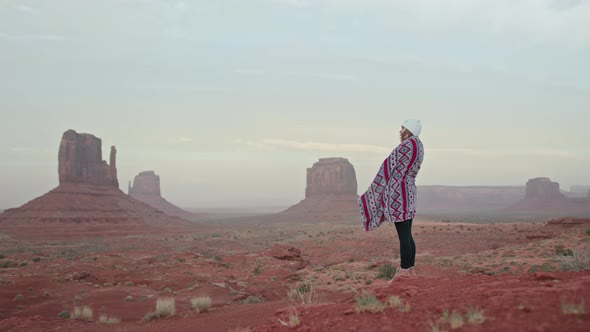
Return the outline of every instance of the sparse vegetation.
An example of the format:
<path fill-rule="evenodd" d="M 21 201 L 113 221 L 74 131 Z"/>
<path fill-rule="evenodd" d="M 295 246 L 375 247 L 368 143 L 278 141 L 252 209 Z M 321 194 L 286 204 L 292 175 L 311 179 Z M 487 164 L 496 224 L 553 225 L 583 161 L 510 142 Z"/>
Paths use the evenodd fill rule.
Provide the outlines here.
<path fill-rule="evenodd" d="M 23 261 L 23 262 L 20 263 L 20 266 L 23 267 L 28 265 L 28 263 Z"/>
<path fill-rule="evenodd" d="M 63 311 L 58 314 L 58 317 L 68 319 L 70 318 L 70 312 L 68 311 Z"/>
<path fill-rule="evenodd" d="M 191 307 L 199 313 L 205 312 L 209 310 L 210 309 L 212 305 L 212 301 L 210 297 L 206 296 L 207 297 L 202 297 L 192 298 L 191 301 Z"/>
<path fill-rule="evenodd" d="M 457 329 L 463 327 L 464 323 L 464 321 L 463 317 L 461 313 L 457 311 L 453 311 L 451 315 L 450 316 L 449 322 L 451 329 Z"/>
<path fill-rule="evenodd" d="M 393 265 L 388 263 L 383 265 L 379 268 L 379 272 L 377 276 L 378 279 L 384 279 L 388 280 L 392 279 L 395 275 L 396 271 L 396 269 Z"/>
<path fill-rule="evenodd" d="M 99 318 L 99 323 L 107 325 L 111 325 L 120 323 L 121 319 L 119 317 L 113 316 L 109 316 L 102 314 Z"/>
<path fill-rule="evenodd" d="M 465 315 L 469 324 L 476 325 L 482 324 L 486 319 L 484 315 L 483 311 L 476 307 L 474 308 L 470 308 Z"/>
<path fill-rule="evenodd" d="M 411 310 L 411 306 L 406 302 L 402 300 L 399 296 L 390 296 L 388 300 L 388 304 L 392 307 L 397 308 L 400 312 L 405 313 L 409 312 Z"/>
<path fill-rule="evenodd" d="M 151 321 L 151 320 L 159 318 L 159 315 L 155 312 L 150 312 L 146 314 L 143 319 L 145 321 Z"/>
<path fill-rule="evenodd" d="M 581 271 L 590 270 L 590 245 L 587 245 L 575 251 L 574 250 L 572 256 L 558 256 L 560 263 L 562 269 L 566 271 L 574 271 L 576 272 Z"/>
<path fill-rule="evenodd" d="M 15 300 L 20 300 L 24 299 L 24 296 L 22 294 L 18 294 L 15 296 Z"/>
<path fill-rule="evenodd" d="M 562 309 L 562 313 L 568 315 L 581 315 L 585 314 L 585 301 L 583 300 L 579 303 L 563 303 L 563 301 L 561 305 Z"/>
<path fill-rule="evenodd" d="M 299 282 L 296 287 L 289 290 L 288 293 L 288 299 L 293 303 L 299 305 L 303 305 L 307 304 L 318 303 L 323 300 L 323 294 L 314 287 L 312 283 L 306 282 Z"/>
<path fill-rule="evenodd" d="M 128 282 L 125 282 L 125 286 L 134 286 L 134 283 L 130 281 L 126 281 Z"/>
<path fill-rule="evenodd" d="M 257 275 L 261 273 L 261 270 L 259 265 L 258 265 L 254 268 L 253 273 L 253 275 Z"/>
<path fill-rule="evenodd" d="M 0 263 L 0 268 L 11 268 L 16 267 L 19 265 L 15 262 L 10 260 L 7 260 Z"/>
<path fill-rule="evenodd" d="M 572 250 L 571 249 L 567 249 L 562 245 L 556 245 L 555 248 L 555 254 L 558 256 L 573 256 L 574 254 Z"/>
<path fill-rule="evenodd" d="M 39 262 L 40 262 L 41 258 L 40 257 L 36 257 L 31 260 L 36 263 Z"/>
<path fill-rule="evenodd" d="M 2 254 L 0 254 L 0 259 L 2 259 L 6 258 L 6 256 Z M 589 229 L 588 231 L 590 231 Z"/>
<path fill-rule="evenodd" d="M 265 301 L 260 297 L 256 296 L 249 296 L 244 300 L 241 302 L 244 304 L 246 304 L 261 303 Z"/>
<path fill-rule="evenodd" d="M 82 306 L 84 307 L 74 307 L 74 310 L 72 315 L 71 318 L 77 320 L 87 321 L 91 321 L 93 317 L 93 309 L 87 306 Z"/>
<path fill-rule="evenodd" d="M 585 233 L 587 233 L 585 234 L 590 236 L 590 229 L 586 229 Z M 1 254 L 0 256 L 2 256 Z"/>
<path fill-rule="evenodd" d="M 124 300 L 128 302 L 134 301 L 133 300 L 133 296 L 127 296 Z"/>
<path fill-rule="evenodd" d="M 175 312 L 175 299 L 173 298 L 160 298 L 157 300 L 156 307 L 156 313 L 157 313 L 159 317 L 167 317 L 174 316 Z"/>
<path fill-rule="evenodd" d="M 288 321 L 285 321 L 281 319 L 279 319 L 279 322 L 284 326 L 292 328 L 296 327 L 300 325 L 300 321 L 297 313 L 295 310 L 295 312 L 291 314 Z"/>
<path fill-rule="evenodd" d="M 364 292 L 364 290 L 362 294 L 357 295 L 356 299 L 356 303 L 355 307 L 358 314 L 359 313 L 367 311 L 373 313 L 380 313 L 385 309 L 385 305 L 377 299 L 375 295 Z"/>

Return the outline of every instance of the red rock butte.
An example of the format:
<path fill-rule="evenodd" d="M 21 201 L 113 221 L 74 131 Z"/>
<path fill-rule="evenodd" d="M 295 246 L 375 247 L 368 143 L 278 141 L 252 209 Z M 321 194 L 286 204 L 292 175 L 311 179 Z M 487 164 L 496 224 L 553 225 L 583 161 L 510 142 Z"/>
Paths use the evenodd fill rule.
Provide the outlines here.
<path fill-rule="evenodd" d="M 346 158 L 322 158 L 311 167 L 307 169 L 307 183 L 305 193 L 305 199 L 285 211 L 287 212 L 323 213 L 346 212 L 359 213 L 356 174 L 354 167 Z"/>
<path fill-rule="evenodd" d="M 161 196 L 160 177 L 153 171 L 145 171 L 140 173 L 134 178 L 133 185 L 129 182 L 128 194 L 135 199 L 145 203 L 156 209 L 161 211 L 168 215 L 175 216 L 191 220 L 198 216 L 176 206 L 169 202 Z"/>
<path fill-rule="evenodd" d="M 590 216 L 590 197 L 576 198 L 568 198 L 561 192 L 559 183 L 551 181 L 548 177 L 537 177 L 529 180 L 526 185 L 526 190 L 525 197 L 520 201 L 512 206 L 508 210 L 512 212 L 533 215 L 561 216 L 565 215 L 572 216 Z"/>
<path fill-rule="evenodd" d="M 15 235 L 23 237 L 75 237 L 98 236 L 113 234 L 146 233 L 148 227 L 188 226 L 189 222 L 166 214 L 132 198 L 119 190 L 116 166 L 116 148 L 111 147 L 110 165 L 102 160 L 101 139 L 89 134 L 79 134 L 72 130 L 68 130 L 63 135 L 59 150 L 59 167 L 58 171 L 60 183 L 58 187 L 18 208 L 8 209 L 0 215 L 0 228 Z"/>

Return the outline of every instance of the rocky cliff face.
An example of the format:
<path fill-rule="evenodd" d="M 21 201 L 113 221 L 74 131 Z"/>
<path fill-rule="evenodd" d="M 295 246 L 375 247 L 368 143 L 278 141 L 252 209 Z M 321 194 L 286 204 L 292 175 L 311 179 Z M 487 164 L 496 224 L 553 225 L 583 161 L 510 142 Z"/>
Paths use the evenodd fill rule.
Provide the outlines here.
<path fill-rule="evenodd" d="M 330 195 L 344 195 L 348 194 L 357 195 L 357 182 L 355 170 L 352 164 L 346 158 L 322 158 L 311 167 L 307 169 L 307 175 L 306 198 Z"/>
<path fill-rule="evenodd" d="M 79 134 L 73 130 L 68 130 L 63 134 L 59 149 L 58 158 L 59 167 L 58 170 L 60 184 L 71 183 L 82 183 L 94 185 L 101 185 L 115 187 L 119 186 L 117 177 L 116 160 L 116 148 L 112 145 L 110 157 L 110 165 L 105 162 L 102 158 L 102 143 L 100 139 L 90 134 Z"/>

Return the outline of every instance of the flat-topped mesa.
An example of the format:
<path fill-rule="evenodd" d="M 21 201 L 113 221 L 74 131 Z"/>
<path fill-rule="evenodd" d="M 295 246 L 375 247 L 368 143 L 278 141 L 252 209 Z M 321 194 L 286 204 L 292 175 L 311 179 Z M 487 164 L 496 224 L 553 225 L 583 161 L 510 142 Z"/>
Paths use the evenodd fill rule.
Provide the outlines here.
<path fill-rule="evenodd" d="M 119 184 L 117 179 L 116 158 L 117 151 L 114 145 L 111 147 L 110 160 L 110 165 L 105 162 L 102 158 L 102 140 L 93 135 L 89 134 L 80 134 L 73 130 L 68 130 L 63 135 L 61 141 L 58 155 L 59 163 L 58 171 L 60 184 L 71 183 L 82 183 L 94 185 L 112 186 L 118 188 Z"/>
<path fill-rule="evenodd" d="M 322 196 L 337 195 L 344 195 L 348 194 L 357 195 L 357 181 L 354 167 L 346 158 L 320 158 L 312 167 L 307 169 L 307 175 L 306 198 Z"/>
<path fill-rule="evenodd" d="M 160 176 L 156 175 L 154 171 L 145 171 L 140 173 L 134 178 L 133 185 L 129 184 L 129 189 L 128 193 L 132 196 L 137 195 L 149 195 L 154 196 L 161 197 Z"/>
<path fill-rule="evenodd" d="M 525 199 L 544 199 L 559 198 L 563 198 L 564 196 L 560 191 L 560 185 L 556 182 L 552 182 L 549 178 L 541 177 L 531 179 L 527 182 L 526 186 L 526 190 Z"/>

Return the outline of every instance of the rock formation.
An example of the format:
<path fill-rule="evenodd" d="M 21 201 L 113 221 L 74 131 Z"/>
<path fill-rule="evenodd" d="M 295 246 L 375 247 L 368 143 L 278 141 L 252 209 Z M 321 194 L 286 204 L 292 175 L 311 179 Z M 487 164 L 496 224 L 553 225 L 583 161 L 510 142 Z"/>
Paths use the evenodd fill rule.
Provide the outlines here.
<path fill-rule="evenodd" d="M 574 198 L 569 198 L 561 193 L 559 184 L 547 178 L 542 177 L 531 179 L 527 182 L 525 197 L 520 201 L 509 208 L 508 211 L 521 214 L 551 216 L 557 217 L 570 216 L 590 216 L 590 197 Z"/>
<path fill-rule="evenodd" d="M 307 169 L 307 183 L 305 195 L 306 198 L 317 196 L 357 194 L 357 182 L 355 170 L 353 166 L 347 159 L 341 158 L 322 158 L 311 167 Z"/>
<path fill-rule="evenodd" d="M 546 199 L 563 198 L 564 196 L 560 191 L 560 186 L 558 182 L 553 182 L 548 178 L 542 177 L 531 179 L 526 183 L 526 190 L 525 199 Z"/>
<path fill-rule="evenodd" d="M 31 201 L 18 208 L 5 210 L 0 216 L 0 229 L 19 237 L 84 237 L 114 235 L 153 232 L 156 226 L 159 230 L 175 226 L 185 227 L 191 224 L 183 219 L 172 217 L 124 194 L 118 187 L 116 167 L 116 148 L 111 149 L 110 166 L 101 158 L 101 140 L 90 134 L 77 134 L 73 129 L 64 133 L 59 150 L 59 175 L 60 185 L 46 194 Z"/>
<path fill-rule="evenodd" d="M 358 212 L 357 198 L 358 200 L 356 174 L 353 166 L 346 158 L 321 158 L 312 167 L 307 169 L 307 182 L 304 200 L 288 209 L 287 212 L 315 212 L 338 213 L 344 211 L 353 211 Z"/>
<path fill-rule="evenodd" d="M 524 186 L 418 186 L 417 201 L 417 209 L 418 213 L 445 214 L 469 214 L 485 212 L 492 212 L 507 208 L 519 201 L 524 197 L 526 191 Z"/>
<path fill-rule="evenodd" d="M 129 182 L 129 190 L 128 192 L 130 196 L 151 206 L 169 215 L 176 216 L 191 220 L 195 219 L 196 215 L 184 210 L 183 210 L 169 202 L 161 196 L 160 177 L 153 171 L 145 171 L 138 174 L 135 178 L 132 186 Z"/>
<path fill-rule="evenodd" d="M 129 188 L 128 192 L 130 196 L 137 195 L 145 195 L 156 196 L 161 197 L 160 178 L 154 171 L 145 171 L 138 174 L 135 178 L 132 186 L 129 182 Z"/>
<path fill-rule="evenodd" d="M 58 154 L 59 164 L 59 178 L 60 184 L 71 183 L 84 183 L 94 185 L 102 185 L 116 187 L 118 188 L 118 184 L 116 164 L 116 148 L 112 145 L 110 157 L 110 165 L 105 162 L 102 158 L 102 143 L 100 139 L 90 134 L 79 134 L 73 130 L 68 130 L 63 134 Z"/>

